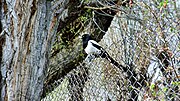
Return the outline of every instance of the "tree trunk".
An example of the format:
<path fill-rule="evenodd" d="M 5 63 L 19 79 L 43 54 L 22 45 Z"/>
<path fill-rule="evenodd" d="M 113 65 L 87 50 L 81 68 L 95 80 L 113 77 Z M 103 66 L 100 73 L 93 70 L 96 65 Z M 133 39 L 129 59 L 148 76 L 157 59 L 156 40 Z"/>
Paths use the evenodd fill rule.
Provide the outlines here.
<path fill-rule="evenodd" d="M 56 27 L 55 23 L 56 17 L 52 17 L 51 9 L 50 5 L 51 3 L 47 0 L 10 0 L 12 1 L 6 0 L 0 1 L 2 16 L 1 14 L 2 32 L 0 35 L 1 43 L 0 47 L 2 56 L 1 65 L 0 63 L 1 74 L 0 78 L 2 87 L 0 87 L 1 93 L 1 101 L 23 101 L 27 100 L 34 101 L 40 100 L 41 95 L 42 93 L 43 85 L 48 64 L 48 56 L 51 46 L 51 40 L 55 32 Z"/>

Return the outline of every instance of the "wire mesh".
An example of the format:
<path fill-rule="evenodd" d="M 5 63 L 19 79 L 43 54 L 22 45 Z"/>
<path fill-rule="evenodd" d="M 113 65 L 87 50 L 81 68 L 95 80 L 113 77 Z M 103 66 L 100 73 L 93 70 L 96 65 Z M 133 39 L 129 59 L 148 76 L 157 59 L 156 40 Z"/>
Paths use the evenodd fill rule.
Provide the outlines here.
<path fill-rule="evenodd" d="M 157 7 L 156 2 L 137 2 L 136 5 L 138 7 L 130 9 L 134 12 L 126 14 L 120 11 L 114 18 L 108 30 L 100 42 L 102 46 L 115 61 L 128 69 L 124 71 L 123 68 L 115 66 L 106 59 L 104 58 L 95 58 L 89 55 L 86 58 L 77 68 L 70 72 L 65 76 L 46 89 L 54 88 L 53 92 L 47 92 L 47 96 L 41 100 L 44 101 L 112 101 L 120 101 L 124 100 L 133 101 L 150 101 L 154 100 L 161 101 L 180 101 L 180 84 L 179 80 L 180 76 L 180 45 L 179 22 L 175 15 L 179 14 L 174 10 L 173 12 L 173 7 L 159 8 Z M 172 4 L 167 5 L 172 7 Z M 160 13 L 164 11 L 166 13 Z"/>

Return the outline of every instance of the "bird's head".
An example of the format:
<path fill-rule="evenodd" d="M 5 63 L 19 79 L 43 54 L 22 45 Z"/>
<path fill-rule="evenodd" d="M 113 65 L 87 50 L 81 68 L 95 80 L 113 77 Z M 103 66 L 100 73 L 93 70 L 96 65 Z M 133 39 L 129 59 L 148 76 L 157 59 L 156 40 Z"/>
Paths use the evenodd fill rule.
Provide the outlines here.
<path fill-rule="evenodd" d="M 89 40 L 91 40 L 91 38 L 90 34 L 84 34 L 84 36 L 83 34 L 81 38 L 82 40 L 84 49 L 87 45 Z"/>
<path fill-rule="evenodd" d="M 83 35 L 82 36 L 82 40 L 85 41 L 89 41 L 91 38 L 90 34 L 85 34 Z"/>

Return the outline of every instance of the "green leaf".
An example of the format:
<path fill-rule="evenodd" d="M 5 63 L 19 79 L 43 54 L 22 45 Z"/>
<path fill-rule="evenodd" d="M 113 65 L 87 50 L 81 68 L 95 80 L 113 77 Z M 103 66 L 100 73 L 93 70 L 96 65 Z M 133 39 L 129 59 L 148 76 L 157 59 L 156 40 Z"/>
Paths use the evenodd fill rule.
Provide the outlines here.
<path fill-rule="evenodd" d="M 180 82 L 178 81 L 176 81 L 171 83 L 175 86 L 180 86 Z"/>
<path fill-rule="evenodd" d="M 150 89 L 150 90 L 154 90 L 155 86 L 155 84 L 151 84 Z"/>
<path fill-rule="evenodd" d="M 165 87 L 163 88 L 163 92 L 165 92 L 169 89 L 166 87 Z"/>

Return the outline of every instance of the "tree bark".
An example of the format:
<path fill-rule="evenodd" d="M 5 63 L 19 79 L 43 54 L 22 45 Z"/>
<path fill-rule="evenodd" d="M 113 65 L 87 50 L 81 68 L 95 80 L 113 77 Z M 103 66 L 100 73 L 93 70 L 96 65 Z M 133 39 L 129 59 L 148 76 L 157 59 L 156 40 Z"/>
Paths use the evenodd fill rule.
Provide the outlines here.
<path fill-rule="evenodd" d="M 54 35 L 57 24 L 55 23 L 58 17 L 53 17 L 51 12 L 50 1 L 46 0 L 30 0 L 26 1 L 22 0 L 3 0 L 0 2 L 2 6 L 1 11 L 2 15 L 1 21 L 3 29 L 1 34 L 0 39 L 4 36 L 4 39 L 0 41 L 3 41 L 1 45 L 2 49 L 2 60 L 0 66 L 2 78 L 1 79 L 1 101 L 23 101 L 27 100 L 34 101 L 40 100 L 40 97 L 42 93 L 43 85 L 48 64 L 48 59 L 49 53 L 51 46 L 51 41 Z"/>

